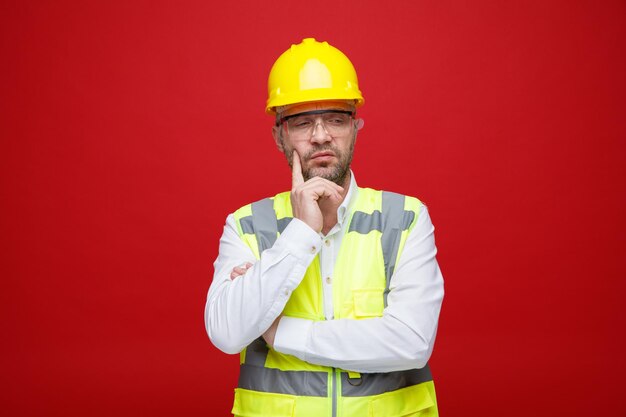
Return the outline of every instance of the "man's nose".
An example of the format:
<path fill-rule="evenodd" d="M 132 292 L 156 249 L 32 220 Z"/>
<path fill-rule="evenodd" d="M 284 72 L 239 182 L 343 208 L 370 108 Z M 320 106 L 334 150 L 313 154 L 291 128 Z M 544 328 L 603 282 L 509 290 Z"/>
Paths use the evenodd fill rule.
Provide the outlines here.
<path fill-rule="evenodd" d="M 325 127 L 323 122 L 319 118 L 315 123 L 314 127 L 312 132 L 311 141 L 318 143 L 323 143 L 331 140 L 332 139 Z"/>

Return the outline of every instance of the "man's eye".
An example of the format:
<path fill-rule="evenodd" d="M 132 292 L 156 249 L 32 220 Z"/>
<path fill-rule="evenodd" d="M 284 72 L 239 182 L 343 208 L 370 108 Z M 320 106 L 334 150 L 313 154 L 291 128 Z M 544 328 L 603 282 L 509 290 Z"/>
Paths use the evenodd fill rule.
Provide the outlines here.
<path fill-rule="evenodd" d="M 344 117 L 338 116 L 332 116 L 334 117 L 330 117 L 324 121 L 327 123 L 333 125 L 341 125 L 346 124 L 348 119 Z"/>
<path fill-rule="evenodd" d="M 294 120 L 293 125 L 294 127 L 299 128 L 303 128 L 307 127 L 311 125 L 311 122 L 308 120 Z"/>

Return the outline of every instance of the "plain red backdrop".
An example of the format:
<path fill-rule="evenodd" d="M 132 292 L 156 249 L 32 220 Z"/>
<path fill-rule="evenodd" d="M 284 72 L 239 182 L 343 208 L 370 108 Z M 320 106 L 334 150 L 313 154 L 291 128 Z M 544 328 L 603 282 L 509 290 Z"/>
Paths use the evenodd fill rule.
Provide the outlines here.
<path fill-rule="evenodd" d="M 221 353 L 211 345 L 204 331 L 203 308 L 225 216 L 239 206 L 289 188 L 289 170 L 269 135 L 272 119 L 263 114 L 267 74 L 277 55 L 306 36 L 326 40 L 343 50 L 356 66 L 366 101 L 361 114 L 366 121 L 357 144 L 354 169 L 360 184 L 418 196 L 430 206 L 447 289 L 432 363 L 442 416 L 624 416 L 625 342 L 624 338 L 626 171 L 626 4 L 622 1 L 536 1 L 518 2 L 490 1 L 309 2 L 112 1 L 3 1 L 0 6 L 1 264 L 0 408 L 4 416 L 229 415 L 239 358 Z"/>

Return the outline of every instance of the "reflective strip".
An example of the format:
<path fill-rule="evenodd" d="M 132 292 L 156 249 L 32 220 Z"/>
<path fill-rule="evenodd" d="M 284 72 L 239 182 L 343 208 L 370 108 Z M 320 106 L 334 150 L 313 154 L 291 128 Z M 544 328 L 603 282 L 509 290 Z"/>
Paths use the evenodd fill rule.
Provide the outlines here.
<path fill-rule="evenodd" d="M 240 373 L 238 387 L 250 390 L 303 396 L 328 397 L 328 388 L 327 384 L 328 376 L 328 372 L 302 371 L 282 371 L 277 369 L 246 365 L 242 364 L 240 367 Z"/>
<path fill-rule="evenodd" d="M 252 211 L 252 221 L 255 235 L 256 235 L 259 252 L 260 255 L 265 250 L 272 247 L 277 238 L 278 229 L 277 225 L 276 214 L 273 207 L 273 199 L 267 198 L 262 200 L 252 203 L 251 207 Z"/>
<path fill-rule="evenodd" d="M 329 395 L 327 383 L 328 377 L 327 372 L 311 371 L 282 371 L 278 369 L 242 364 L 240 368 L 240 373 L 238 387 L 255 391 L 307 396 L 324 397 Z M 359 379 L 349 378 L 348 372 L 341 372 L 341 395 L 345 397 L 360 397 L 377 395 L 419 384 L 425 382 L 432 381 L 432 376 L 428 364 L 424 368 L 384 373 L 362 373 Z"/>
<path fill-rule="evenodd" d="M 337 415 L 337 398 L 338 394 L 337 385 L 337 372 L 333 367 L 332 374 L 332 408 L 331 412 L 332 412 L 331 416 L 336 417 Z"/>
<path fill-rule="evenodd" d="M 255 234 L 255 231 L 253 223 L 253 216 L 247 216 L 240 219 L 240 223 L 242 230 L 243 234 Z M 286 217 L 277 220 L 277 228 L 279 233 L 282 233 L 287 226 L 291 221 L 293 217 Z"/>
<path fill-rule="evenodd" d="M 294 218 L 290 217 L 286 217 L 277 220 L 278 228 L 278 232 L 281 233 L 282 233 L 291 221 Z"/>
<path fill-rule="evenodd" d="M 385 267 L 386 285 L 383 296 L 384 306 L 387 307 L 387 297 L 389 290 L 390 280 L 394 270 L 402 233 L 401 224 L 404 216 L 404 203 L 405 197 L 399 194 L 390 192 L 382 192 L 382 205 L 383 227 L 381 241 Z"/>
<path fill-rule="evenodd" d="M 253 217 L 251 216 L 242 217 L 239 221 L 243 234 L 254 234 Z"/>
<path fill-rule="evenodd" d="M 279 227 L 282 227 L 281 232 L 292 219 L 277 221 L 272 199 L 267 198 L 251 204 L 252 215 L 241 219 L 240 224 L 243 232 L 248 234 L 255 233 L 258 245 L 259 255 L 265 250 L 272 247 L 276 240 Z M 246 347 L 245 364 L 263 367 L 265 363 L 269 351 L 265 341 L 261 336 Z"/>
<path fill-rule="evenodd" d="M 347 397 L 358 397 L 376 395 L 408 387 L 432 380 L 432 376 L 428 364 L 424 368 L 384 373 L 362 373 L 360 378 L 356 379 L 350 379 L 347 372 L 341 372 L 341 382 L 342 396 Z"/>
<path fill-rule="evenodd" d="M 380 211 L 376 210 L 371 214 L 364 213 L 361 211 L 355 211 L 352 216 L 352 220 L 348 229 L 348 233 L 352 232 L 356 232 L 365 235 L 374 230 L 378 230 L 380 232 L 383 228 L 383 224 L 382 217 Z"/>
<path fill-rule="evenodd" d="M 364 213 L 366 212 L 355 211 L 353 215 L 352 220 L 349 226 L 348 232 L 356 232 L 362 234 L 366 234 L 375 230 L 382 231 L 382 216 L 380 211 L 376 210 L 370 214 Z M 415 215 L 414 211 L 404 211 L 402 217 L 401 226 L 402 230 L 407 230 L 413 222 Z"/>
<path fill-rule="evenodd" d="M 259 366 L 265 366 L 266 359 L 269 351 L 265 340 L 261 336 L 251 343 L 246 347 L 245 364 Z"/>

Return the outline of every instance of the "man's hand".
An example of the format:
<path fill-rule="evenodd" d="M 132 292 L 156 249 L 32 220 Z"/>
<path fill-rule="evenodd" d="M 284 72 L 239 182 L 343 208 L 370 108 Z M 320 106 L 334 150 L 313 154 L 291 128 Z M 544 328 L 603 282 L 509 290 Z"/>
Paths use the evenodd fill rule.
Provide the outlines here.
<path fill-rule="evenodd" d="M 323 227 L 323 216 L 318 203 L 322 199 L 329 199 L 337 203 L 337 207 L 340 203 L 341 205 L 343 188 L 336 184 L 330 181 L 320 177 L 314 177 L 305 182 L 302 173 L 301 161 L 298 154 L 294 149 L 292 159 L 292 181 L 291 200 L 293 215 L 307 224 L 314 230 L 319 233 Z"/>
<path fill-rule="evenodd" d="M 263 338 L 270 347 L 273 347 L 276 333 L 279 322 L 283 315 L 279 315 L 268 329 L 262 336 Z"/>
<path fill-rule="evenodd" d="M 249 268 L 252 267 L 253 263 L 247 262 L 246 263 L 240 266 L 236 267 L 234 267 L 230 275 L 230 279 L 233 280 L 239 276 L 244 275 Z"/>

